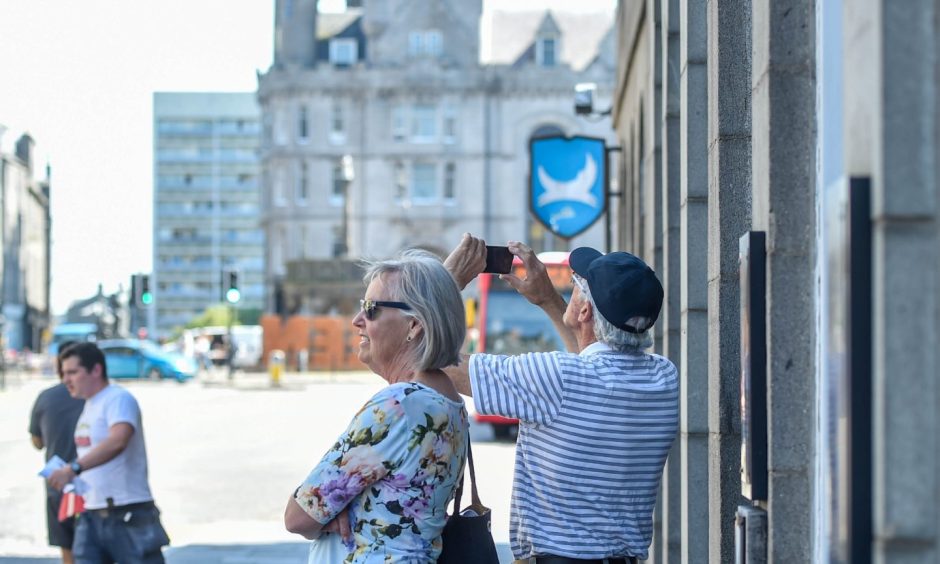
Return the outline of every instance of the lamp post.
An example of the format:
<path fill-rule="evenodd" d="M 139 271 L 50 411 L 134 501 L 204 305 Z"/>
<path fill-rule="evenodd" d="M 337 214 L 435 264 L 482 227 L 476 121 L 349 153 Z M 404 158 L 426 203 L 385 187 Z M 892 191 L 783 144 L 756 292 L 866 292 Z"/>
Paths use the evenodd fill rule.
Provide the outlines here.
<path fill-rule="evenodd" d="M 6 319 L 2 312 L 2 300 L 0 300 L 0 391 L 4 390 L 6 385 L 6 375 L 5 352 L 4 348 L 5 342 L 5 325 Z"/>
<path fill-rule="evenodd" d="M 340 245 L 340 251 L 339 255 L 343 257 L 348 257 L 349 251 L 349 218 L 351 209 L 350 200 L 350 186 L 355 177 L 354 163 L 352 155 L 346 154 L 341 159 L 341 176 L 343 183 L 343 206 L 341 222 Z"/>

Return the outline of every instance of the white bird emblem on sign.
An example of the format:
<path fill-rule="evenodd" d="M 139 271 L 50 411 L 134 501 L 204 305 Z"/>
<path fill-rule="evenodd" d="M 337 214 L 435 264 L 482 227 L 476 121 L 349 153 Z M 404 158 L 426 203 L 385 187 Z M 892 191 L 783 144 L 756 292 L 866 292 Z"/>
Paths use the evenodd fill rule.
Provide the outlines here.
<path fill-rule="evenodd" d="M 550 216 L 550 223 L 553 230 L 557 232 L 560 228 L 559 221 L 566 219 L 571 219 L 577 217 L 577 215 L 573 209 L 569 206 L 564 206 L 560 211 Z"/>
<path fill-rule="evenodd" d="M 592 155 L 588 152 L 584 167 L 578 172 L 574 179 L 567 181 L 560 181 L 550 176 L 541 165 L 537 169 L 539 181 L 545 190 L 538 198 L 538 205 L 542 206 L 559 201 L 574 201 L 583 203 L 593 207 L 596 206 L 596 198 L 590 191 L 597 178 L 597 165 Z"/>

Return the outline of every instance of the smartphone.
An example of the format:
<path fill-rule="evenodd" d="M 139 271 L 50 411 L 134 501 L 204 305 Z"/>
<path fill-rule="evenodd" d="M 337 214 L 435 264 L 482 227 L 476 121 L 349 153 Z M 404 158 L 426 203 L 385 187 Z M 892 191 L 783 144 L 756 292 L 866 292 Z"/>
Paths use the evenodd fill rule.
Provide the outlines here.
<path fill-rule="evenodd" d="M 486 265 L 483 273 L 508 274 L 511 270 L 514 257 L 507 247 L 503 246 L 488 246 L 486 248 Z"/>

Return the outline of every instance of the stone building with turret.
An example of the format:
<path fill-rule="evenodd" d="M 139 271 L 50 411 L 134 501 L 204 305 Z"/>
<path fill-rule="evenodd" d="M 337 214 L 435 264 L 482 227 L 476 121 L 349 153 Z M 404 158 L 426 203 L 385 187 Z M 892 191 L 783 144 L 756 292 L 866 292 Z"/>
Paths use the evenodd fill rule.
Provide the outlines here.
<path fill-rule="evenodd" d="M 316 290 L 316 281 L 291 279 L 290 272 L 317 272 L 302 264 L 339 258 L 386 257 L 406 247 L 420 247 L 444 254 L 468 230 L 498 245 L 512 239 L 528 241 L 538 250 L 564 250 L 570 245 L 604 245 L 603 220 L 571 241 L 555 239 L 530 215 L 528 201 L 529 139 L 543 134 L 588 135 L 614 139 L 608 117 L 591 120 L 577 117 L 573 110 L 574 86 L 583 82 L 597 82 L 599 101 L 610 96 L 614 66 L 613 14 L 573 14 L 549 12 L 484 12 L 481 0 L 391 0 L 380 2 L 350 2 L 343 13 L 318 13 L 315 0 L 277 0 L 274 63 L 259 79 L 258 97 L 262 113 L 262 223 L 266 239 L 266 283 L 269 310 L 279 309 L 285 300 L 291 313 L 318 313 L 339 309 L 336 294 Z"/>

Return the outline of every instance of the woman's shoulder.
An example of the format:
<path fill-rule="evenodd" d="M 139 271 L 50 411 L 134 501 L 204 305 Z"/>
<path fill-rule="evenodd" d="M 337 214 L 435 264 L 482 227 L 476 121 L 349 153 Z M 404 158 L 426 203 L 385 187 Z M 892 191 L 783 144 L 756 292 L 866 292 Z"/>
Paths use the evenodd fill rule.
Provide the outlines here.
<path fill-rule="evenodd" d="M 398 404 L 406 408 L 411 407 L 418 407 L 426 411 L 458 411 L 464 407 L 462 401 L 456 401 L 448 398 L 439 392 L 428 386 L 417 382 L 399 382 L 388 386 L 373 396 L 373 401 L 379 404 L 387 404 L 391 402 Z"/>
<path fill-rule="evenodd" d="M 383 398 L 393 398 L 403 403 L 407 401 L 427 401 L 440 394 L 427 386 L 414 382 L 399 382 L 388 386 L 381 391 L 375 396 L 378 397 L 381 393 Z"/>
<path fill-rule="evenodd" d="M 421 398 L 423 394 L 415 394 L 424 390 L 425 388 L 413 382 L 400 382 L 384 387 L 373 395 L 367 405 L 379 406 L 383 405 L 411 403 L 416 399 Z"/>

